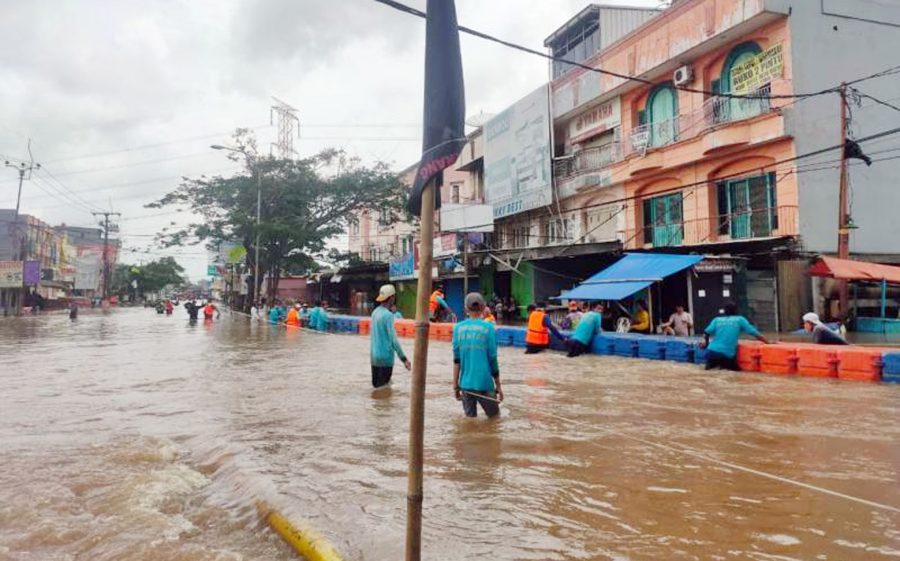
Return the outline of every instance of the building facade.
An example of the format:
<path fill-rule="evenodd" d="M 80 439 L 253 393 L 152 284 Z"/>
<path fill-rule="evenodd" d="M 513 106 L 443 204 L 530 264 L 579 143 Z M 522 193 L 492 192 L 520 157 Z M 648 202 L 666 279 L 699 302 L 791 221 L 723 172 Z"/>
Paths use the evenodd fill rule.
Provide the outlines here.
<path fill-rule="evenodd" d="M 550 102 L 553 119 L 553 203 L 544 208 L 498 220 L 499 247 L 506 252 L 525 256 L 537 273 L 527 270 L 532 290 L 518 290 L 524 297 L 549 298 L 565 280 L 550 281 L 551 273 L 586 277 L 575 265 L 561 271 L 560 264 L 546 258 L 549 246 L 565 246 L 567 255 L 591 243 L 610 243 L 609 247 L 587 252 L 587 261 L 601 269 L 606 255 L 617 250 L 698 253 L 731 259 L 717 261 L 718 284 L 697 283 L 693 294 L 678 295 L 679 300 L 692 299 L 700 308 L 709 301 L 705 315 L 714 315 L 724 298 L 737 299 L 748 314 L 766 329 L 791 329 L 800 310 L 811 304 L 810 283 L 803 278 L 801 262 L 807 253 L 835 251 L 837 236 L 838 149 L 807 160 L 804 156 L 840 144 L 840 99 L 836 93 L 806 98 L 792 96 L 836 87 L 836 77 L 863 77 L 890 68 L 900 35 L 896 32 L 900 8 L 866 1 L 797 3 L 773 0 L 681 0 L 661 13 L 623 14 L 620 8 L 590 6 L 549 37 L 545 44 L 555 56 L 578 52 L 573 61 L 608 72 L 604 74 L 557 62 L 553 63 Z M 887 177 L 900 171 L 897 162 L 885 161 L 870 168 L 852 165 L 854 222 L 861 227 L 851 235 L 853 254 L 892 261 L 900 256 L 889 240 L 900 234 L 897 224 L 879 217 L 875 205 L 900 199 Z M 890 110 L 872 102 L 856 109 L 852 132 L 861 138 L 900 121 Z M 897 79 L 888 77 L 861 84 L 876 98 L 896 98 Z M 828 65 L 821 64 L 820 43 L 831 54 Z M 707 298 L 713 290 L 722 298 Z"/>
<path fill-rule="evenodd" d="M 550 53 L 567 60 L 551 62 L 551 82 L 511 105 L 473 132 L 441 195 L 453 197 L 447 185 L 456 182 L 472 201 L 494 205 L 494 233 L 470 256 L 469 269 L 483 292 L 523 304 L 554 297 L 617 259 L 623 250 L 702 254 L 708 258 L 685 277 L 654 295 L 658 320 L 677 304 L 689 304 L 699 319 L 714 317 L 726 300 L 734 300 L 764 330 L 792 330 L 810 305 L 828 317 L 833 293 L 816 294 L 805 272 L 811 255 L 836 252 L 838 233 L 838 195 L 841 134 L 839 81 L 887 74 L 851 85 L 866 96 L 851 93 L 849 134 L 874 161 L 870 167 L 851 159 L 852 255 L 882 262 L 900 262 L 900 224 L 878 210 L 900 205 L 900 196 L 891 179 L 900 175 L 900 161 L 891 157 L 900 135 L 865 138 L 900 125 L 900 113 L 876 101 L 897 98 L 900 73 L 891 73 L 900 44 L 900 4 L 868 0 L 678 0 L 664 10 L 589 5 L 545 40 Z M 404 255 L 414 241 L 412 225 L 392 225 L 380 244 L 362 218 L 350 241 L 363 258 Z"/>

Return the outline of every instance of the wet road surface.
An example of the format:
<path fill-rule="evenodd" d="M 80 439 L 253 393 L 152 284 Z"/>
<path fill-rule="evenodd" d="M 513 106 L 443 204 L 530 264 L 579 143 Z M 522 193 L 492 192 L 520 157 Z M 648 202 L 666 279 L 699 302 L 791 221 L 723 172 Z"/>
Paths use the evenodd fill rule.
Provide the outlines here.
<path fill-rule="evenodd" d="M 350 560 L 403 559 L 409 376 L 398 365 L 391 390 L 371 390 L 367 338 L 291 331 L 224 315 L 220 322 L 190 326 L 184 316 L 165 317 L 141 308 L 82 314 L 74 324 L 64 315 L 0 319 L 0 560 L 208 560 L 295 559 L 293 553 L 257 521 L 254 500 L 262 498 L 317 527 Z M 517 349 L 500 349 L 506 401 L 499 421 L 465 420 L 450 390 L 449 344 L 431 342 L 426 412 L 425 559 L 450 561 L 476 558 L 554 560 L 597 559 L 831 560 L 900 558 L 900 390 L 898 386 L 748 374 L 708 374 L 691 365 L 588 356 L 570 360 L 557 353 L 526 356 Z M 761 476 L 752 469 L 890 507 L 883 508 Z"/>

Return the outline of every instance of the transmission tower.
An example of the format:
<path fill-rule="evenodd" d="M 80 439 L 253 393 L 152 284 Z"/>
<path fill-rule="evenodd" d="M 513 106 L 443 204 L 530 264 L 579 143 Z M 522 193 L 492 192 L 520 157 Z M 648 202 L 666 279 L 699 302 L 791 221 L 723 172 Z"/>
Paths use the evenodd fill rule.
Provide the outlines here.
<path fill-rule="evenodd" d="M 285 102 L 273 96 L 272 98 L 275 103 L 270 109 L 270 124 L 276 124 L 277 118 L 277 142 L 272 143 L 272 147 L 277 151 L 279 157 L 285 159 L 292 158 L 295 153 L 293 146 L 295 131 L 298 139 L 299 137 L 299 120 L 296 109 Z"/>

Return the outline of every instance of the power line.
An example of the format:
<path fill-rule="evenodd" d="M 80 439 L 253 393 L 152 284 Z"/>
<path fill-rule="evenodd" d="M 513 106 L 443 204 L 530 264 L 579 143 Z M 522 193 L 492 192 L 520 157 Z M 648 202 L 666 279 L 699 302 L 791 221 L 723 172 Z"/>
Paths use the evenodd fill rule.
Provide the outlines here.
<path fill-rule="evenodd" d="M 766 171 L 777 172 L 788 171 L 783 175 L 822 171 L 818 169 L 804 170 L 795 166 L 788 168 L 782 167 L 787 164 L 821 155 L 836 150 L 843 150 L 844 145 L 836 145 L 762 165 L 754 169 L 761 172 Z M 654 192 L 653 196 L 677 192 L 687 189 L 708 185 L 731 179 L 747 177 L 748 171 L 743 171 L 705 180 L 684 184 Z M 578 207 L 580 211 L 647 199 L 646 195 L 632 195 Z M 871 141 L 895 135 L 900 133 L 900 126 L 867 136 L 856 141 L 859 143 Z M 894 160 L 900 157 L 891 157 L 873 160 L 873 162 Z M 819 166 L 830 162 L 816 162 L 809 165 Z M 492 223 L 470 226 L 474 228 L 488 226 Z"/>
<path fill-rule="evenodd" d="M 887 102 L 865 93 L 855 88 L 849 88 L 854 92 L 860 97 L 869 99 L 877 104 L 887 107 L 895 111 L 900 112 L 900 107 Z"/>
<path fill-rule="evenodd" d="M 168 181 L 184 178 L 184 173 L 179 175 L 169 176 L 144 180 L 120 183 L 86 189 L 73 190 L 72 192 L 80 194 L 85 193 L 108 190 L 129 186 Z M 216 174 L 241 171 L 241 168 L 224 168 L 222 169 L 214 170 L 203 172 L 199 175 Z M 42 208 L 55 208 L 63 205 L 55 205 L 53 206 L 46 206 Z M 44 197 L 35 197 L 39 199 Z M 86 202 L 93 203 L 86 200 Z"/>
<path fill-rule="evenodd" d="M 574 66 L 588 71 L 610 76 L 629 81 L 634 81 L 648 85 L 658 85 L 655 81 L 635 76 L 628 75 L 593 67 L 579 62 L 574 62 L 505 40 L 458 24 L 458 31 L 495 43 L 549 60 Z M 816 92 L 799 94 L 784 94 L 776 95 L 748 94 L 742 95 L 698 89 L 681 86 L 673 86 L 675 89 L 692 93 L 698 93 L 713 97 L 744 99 L 793 99 L 819 96 L 839 92 L 840 85 Z M 394 0 L 373 0 L 399 11 L 427 20 L 427 13 Z M 869 76 L 846 83 L 853 84 L 890 74 L 900 71 L 900 64 Z"/>
<path fill-rule="evenodd" d="M 220 137 L 224 135 L 232 134 L 235 131 L 226 131 L 224 132 L 213 133 L 197 136 L 189 137 L 162 142 L 148 144 L 101 152 L 91 153 L 49 160 L 46 163 L 56 163 L 84 159 L 88 159 L 148 149 L 168 146 L 170 145 Z M 260 125 L 252 127 L 248 127 L 244 130 L 258 130 L 271 128 L 271 125 Z"/>

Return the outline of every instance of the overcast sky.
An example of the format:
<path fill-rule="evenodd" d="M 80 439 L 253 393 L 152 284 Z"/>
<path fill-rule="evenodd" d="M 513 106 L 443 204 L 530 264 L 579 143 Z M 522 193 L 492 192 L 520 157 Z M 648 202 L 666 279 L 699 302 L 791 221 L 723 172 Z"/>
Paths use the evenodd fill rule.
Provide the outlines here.
<path fill-rule="evenodd" d="M 262 146 L 274 140 L 274 128 L 268 125 L 272 95 L 284 100 L 299 110 L 300 136 L 294 146 L 302 157 L 328 146 L 341 147 L 368 161 L 383 159 L 401 169 L 416 161 L 420 152 L 424 21 L 367 0 L 155 0 L 151 2 L 112 2 L 105 0 L 34 0 L 6 3 L 0 25 L 0 152 L 3 158 L 27 159 L 26 142 L 30 137 L 34 159 L 45 167 L 23 186 L 22 211 L 54 224 L 93 225 L 90 211 L 121 211 L 122 260 L 135 263 L 168 254 L 176 255 L 194 281 L 206 273 L 206 254 L 201 246 L 164 250 L 152 247 L 152 235 L 171 221 L 186 222 L 189 218 L 171 211 L 146 209 L 142 206 L 177 186 L 179 176 L 232 172 L 237 166 L 209 147 L 210 143 L 225 143 L 235 127 L 255 128 Z M 497 113 L 547 80 L 548 64 L 539 58 L 463 35 L 462 42 L 468 113 Z M 459 23 L 541 50 L 543 39 L 590 2 L 584 0 L 457 0 Z M 0 179 L 0 208 L 15 207 L 16 173 L 9 168 Z M 608 1 L 606 3 L 655 6 L 659 0 Z M 424 9 L 425 0 L 409 0 L 410 4 Z"/>

